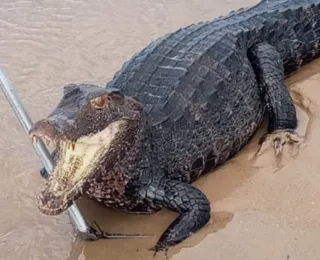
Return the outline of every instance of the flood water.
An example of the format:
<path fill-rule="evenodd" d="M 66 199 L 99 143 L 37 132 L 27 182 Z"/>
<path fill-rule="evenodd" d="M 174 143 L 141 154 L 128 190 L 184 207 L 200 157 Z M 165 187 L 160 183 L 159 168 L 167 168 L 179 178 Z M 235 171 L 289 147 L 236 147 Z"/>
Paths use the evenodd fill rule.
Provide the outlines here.
<path fill-rule="evenodd" d="M 33 121 L 46 116 L 56 104 L 62 93 L 62 86 L 74 82 L 105 84 L 126 60 L 153 40 L 180 27 L 203 20 L 209 20 L 237 8 L 256 4 L 254 0 L 161 0 L 157 1 L 145 0 L 92 1 L 78 0 L 53 1 L 48 0 L 0 0 L 0 65 L 18 91 Z M 281 159 L 276 159 L 271 149 L 256 157 L 258 139 L 266 130 L 262 128 L 246 149 L 223 166 L 195 183 L 208 197 L 212 205 L 212 217 L 210 223 L 182 244 L 169 250 L 168 254 L 171 259 L 226 260 L 246 259 L 251 260 L 320 259 L 320 159 L 319 133 L 320 125 L 320 61 L 315 61 L 287 80 L 288 86 L 296 103 L 299 119 L 299 133 L 304 136 L 304 145 L 298 150 L 287 146 Z M 175 217 L 175 213 L 163 210 L 151 216 L 138 216 L 109 210 L 83 198 L 78 204 L 84 215 L 90 222 L 95 220 L 108 232 L 143 233 L 151 236 L 147 238 L 90 242 L 81 241 L 74 233 L 67 213 L 52 217 L 43 215 L 37 209 L 37 196 L 45 184 L 38 173 L 41 165 L 27 137 L 20 126 L 4 96 L 0 94 L 1 135 L 0 144 L 0 260 L 30 259 L 77 260 L 132 259 L 164 259 L 162 252 L 153 258 L 153 252 L 148 251 Z"/>

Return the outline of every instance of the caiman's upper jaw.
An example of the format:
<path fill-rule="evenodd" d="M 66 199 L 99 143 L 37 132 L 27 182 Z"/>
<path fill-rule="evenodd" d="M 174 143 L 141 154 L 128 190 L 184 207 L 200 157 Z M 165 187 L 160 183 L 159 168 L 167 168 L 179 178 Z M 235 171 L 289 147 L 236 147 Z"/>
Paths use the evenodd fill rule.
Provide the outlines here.
<path fill-rule="evenodd" d="M 33 142 L 38 142 L 40 138 L 43 139 L 43 140 L 48 146 L 51 145 L 54 147 L 56 146 L 58 140 L 62 137 L 58 138 L 59 135 L 57 131 L 49 122 L 45 120 L 41 120 L 34 124 L 29 132 L 29 135 Z"/>
<path fill-rule="evenodd" d="M 46 145 L 54 149 L 56 148 L 57 144 L 59 144 L 66 143 L 69 150 L 70 149 L 75 150 L 75 145 L 77 141 L 71 140 L 70 140 L 61 133 L 60 133 L 49 123 L 45 120 L 41 120 L 34 124 L 31 130 L 29 131 L 29 135 L 33 142 L 38 142 L 40 138 L 44 141 Z"/>

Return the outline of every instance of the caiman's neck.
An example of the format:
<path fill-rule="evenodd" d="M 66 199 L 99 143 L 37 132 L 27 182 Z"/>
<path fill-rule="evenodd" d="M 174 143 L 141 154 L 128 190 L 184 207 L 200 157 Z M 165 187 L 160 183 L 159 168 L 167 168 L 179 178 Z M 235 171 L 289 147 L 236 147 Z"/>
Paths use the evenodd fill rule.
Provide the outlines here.
<path fill-rule="evenodd" d="M 152 138 L 151 136 L 146 113 L 143 108 L 142 104 L 130 97 L 126 97 L 126 104 L 132 108 L 132 113 L 129 117 L 135 120 L 130 121 L 128 125 L 128 130 L 125 135 L 128 140 L 127 144 L 124 143 L 127 142 L 123 140 L 121 141 L 125 148 L 125 152 L 122 157 L 122 158 L 118 163 L 121 173 L 118 174 L 125 174 L 130 178 L 136 176 L 134 175 L 139 175 L 139 169 L 142 168 L 150 169 L 151 164 L 152 148 Z"/>
<path fill-rule="evenodd" d="M 101 159 L 89 182 L 94 182 L 102 177 L 103 180 L 105 175 L 107 180 L 112 176 L 116 176 L 117 179 L 130 179 L 135 177 L 139 172 L 138 168 L 143 168 L 142 163 L 147 168 L 148 168 L 150 161 L 147 157 L 149 157 L 151 153 L 151 142 L 149 134 L 149 130 L 146 116 L 143 111 L 139 111 L 139 113 L 135 115 L 135 119 L 126 119 L 126 127 L 119 133 L 114 141 L 111 145 L 109 151 Z"/>
<path fill-rule="evenodd" d="M 128 146 L 128 148 L 119 165 L 121 166 L 121 171 L 125 172 L 125 175 L 128 175 L 129 178 L 136 176 L 134 175 L 139 175 L 139 171 L 144 168 L 149 169 L 152 163 L 152 147 L 150 131 L 147 120 L 145 114 L 142 114 L 139 122 L 136 122 L 132 129 L 133 137 L 132 142 Z"/>

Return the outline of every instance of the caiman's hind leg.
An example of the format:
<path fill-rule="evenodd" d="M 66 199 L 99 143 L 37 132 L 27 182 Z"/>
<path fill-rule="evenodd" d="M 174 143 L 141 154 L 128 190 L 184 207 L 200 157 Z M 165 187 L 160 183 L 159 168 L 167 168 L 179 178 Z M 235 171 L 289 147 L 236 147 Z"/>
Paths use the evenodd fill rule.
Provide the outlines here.
<path fill-rule="evenodd" d="M 210 204 L 205 195 L 199 190 L 190 184 L 163 178 L 154 178 L 150 183 L 140 189 L 139 194 L 142 200 L 153 205 L 164 207 L 173 211 L 178 212 L 179 216 L 175 219 L 165 231 L 157 242 L 156 246 L 151 249 L 156 253 L 159 251 L 166 251 L 170 247 L 178 244 L 207 224 L 210 218 Z"/>
<path fill-rule="evenodd" d="M 283 145 L 287 143 L 294 144 L 301 144 L 301 139 L 295 131 L 298 125 L 295 107 L 293 101 L 285 84 L 283 65 L 280 55 L 274 47 L 268 44 L 257 44 L 250 49 L 248 53 L 249 60 L 250 60 L 257 77 L 258 84 L 266 104 L 269 117 L 269 125 L 268 134 L 261 139 L 261 145 L 259 151 L 264 150 L 267 146 L 271 145 L 274 147 L 276 155 L 281 154 Z"/>
<path fill-rule="evenodd" d="M 282 130 L 277 130 L 267 134 L 262 137 L 259 142 L 260 146 L 258 153 L 260 153 L 264 150 L 270 145 L 272 145 L 275 151 L 275 154 L 278 155 L 282 153 L 282 151 L 283 145 L 287 143 L 292 144 L 300 145 L 302 141 L 302 139 L 295 131 L 288 129 L 280 129 Z"/>

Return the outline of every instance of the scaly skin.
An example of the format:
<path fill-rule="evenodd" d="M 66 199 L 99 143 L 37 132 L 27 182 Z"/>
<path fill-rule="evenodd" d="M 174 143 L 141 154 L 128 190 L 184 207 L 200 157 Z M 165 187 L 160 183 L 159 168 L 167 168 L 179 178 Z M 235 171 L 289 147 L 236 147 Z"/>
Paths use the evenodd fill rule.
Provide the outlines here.
<path fill-rule="evenodd" d="M 261 124 L 265 113 L 268 113 L 270 121 L 267 139 L 281 146 L 286 142 L 295 142 L 297 122 L 295 107 L 284 82 L 285 77 L 296 71 L 303 65 L 319 57 L 320 23 L 320 0 L 271 0 L 262 2 L 253 7 L 240 10 L 206 23 L 201 23 L 178 30 L 152 43 L 126 63 L 108 84 L 107 88 L 119 89 L 124 96 L 136 98 L 143 109 L 140 116 L 130 130 L 130 138 L 124 143 L 120 138 L 114 142 L 113 149 L 114 155 L 111 168 L 109 156 L 102 158 L 91 177 L 83 188 L 83 193 L 109 207 L 142 214 L 150 214 L 164 207 L 179 213 L 177 218 L 166 230 L 153 249 L 157 252 L 179 243 L 205 225 L 210 218 L 210 204 L 205 195 L 190 184 L 204 174 L 229 159 L 245 146 Z M 66 107 L 58 112 L 68 114 Z"/>

